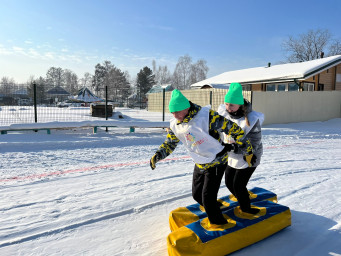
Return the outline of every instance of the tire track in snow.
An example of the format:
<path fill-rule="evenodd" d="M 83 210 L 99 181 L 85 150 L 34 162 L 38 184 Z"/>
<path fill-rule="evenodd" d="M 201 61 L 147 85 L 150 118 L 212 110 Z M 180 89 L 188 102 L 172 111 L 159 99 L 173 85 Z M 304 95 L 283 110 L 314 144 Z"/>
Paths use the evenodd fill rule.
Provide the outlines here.
<path fill-rule="evenodd" d="M 7 241 L 0 242 L 0 248 L 6 247 L 11 245 L 18 244 L 48 236 L 71 230 L 77 229 L 77 228 L 88 225 L 103 221 L 120 217 L 127 215 L 134 214 L 138 214 L 148 209 L 164 204 L 185 198 L 192 196 L 191 192 L 183 194 L 180 195 L 154 202 L 124 210 L 117 212 L 112 213 L 109 211 L 105 214 L 102 213 L 92 214 L 81 221 L 68 224 L 69 225 L 61 225 L 60 227 L 56 227 L 51 229 L 45 228 L 45 231 L 29 234 L 25 236 L 17 237 L 13 235 L 12 239 L 10 234 L 6 236 Z M 30 230 L 28 230 L 24 233 L 30 233 Z"/>

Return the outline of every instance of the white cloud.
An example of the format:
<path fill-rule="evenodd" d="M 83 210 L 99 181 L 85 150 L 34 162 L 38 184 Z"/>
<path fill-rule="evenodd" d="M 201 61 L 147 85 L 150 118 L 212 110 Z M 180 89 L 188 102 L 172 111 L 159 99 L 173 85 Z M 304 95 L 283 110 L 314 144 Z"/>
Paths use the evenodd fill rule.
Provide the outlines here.
<path fill-rule="evenodd" d="M 28 51 L 29 56 L 33 58 L 37 58 L 35 59 L 40 58 L 41 58 L 41 54 L 39 52 L 32 48 L 31 47 Z"/>
<path fill-rule="evenodd" d="M 11 50 L 7 49 L 2 45 L 0 45 L 0 55 L 4 55 L 9 56 L 7 55 L 12 55 L 13 53 Z"/>
<path fill-rule="evenodd" d="M 46 52 L 44 55 L 45 58 L 52 59 L 52 60 L 56 57 L 53 55 L 56 55 L 52 52 Z"/>

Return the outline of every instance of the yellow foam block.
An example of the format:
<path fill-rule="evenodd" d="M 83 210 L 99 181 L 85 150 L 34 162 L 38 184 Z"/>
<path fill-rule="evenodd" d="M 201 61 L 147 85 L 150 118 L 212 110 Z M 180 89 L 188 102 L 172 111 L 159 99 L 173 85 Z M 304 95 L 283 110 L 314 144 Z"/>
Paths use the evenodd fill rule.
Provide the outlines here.
<path fill-rule="evenodd" d="M 170 228 L 172 232 L 177 229 L 199 220 L 207 217 L 207 215 L 204 208 L 198 204 L 194 204 L 186 207 L 181 207 L 174 210 L 170 213 L 169 220 Z M 251 203 L 266 200 L 271 201 L 277 203 L 277 195 L 272 192 L 262 188 L 255 187 L 249 191 Z M 228 195 L 217 200 L 220 202 L 222 210 L 226 209 L 230 209 L 235 207 L 239 205 L 236 198 L 232 195 Z"/>
<path fill-rule="evenodd" d="M 190 256 L 199 255 L 216 256 L 226 255 L 240 249 L 257 242 L 281 230 L 286 227 L 291 225 L 291 213 L 289 208 L 269 201 L 262 201 L 253 203 L 253 207 L 261 209 L 257 215 L 253 215 L 241 212 L 238 206 L 224 211 L 224 217 L 228 220 L 228 224 L 224 225 L 211 225 L 207 218 L 201 219 L 186 226 L 180 228 L 170 233 L 167 239 L 168 254 L 172 256 Z"/>

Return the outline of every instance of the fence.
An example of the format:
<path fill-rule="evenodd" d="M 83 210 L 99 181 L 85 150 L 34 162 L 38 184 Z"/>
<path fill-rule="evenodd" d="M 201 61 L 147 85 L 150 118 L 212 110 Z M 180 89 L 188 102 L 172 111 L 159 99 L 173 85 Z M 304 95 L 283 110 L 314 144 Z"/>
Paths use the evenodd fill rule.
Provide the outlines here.
<path fill-rule="evenodd" d="M 312 121 L 322 121 L 341 117 L 341 91 L 301 92 L 259 92 L 243 91 L 243 96 L 251 102 L 254 110 L 259 111 L 265 114 L 265 124 L 299 122 Z M 53 98 L 40 97 L 39 89 L 35 91 L 33 86 L 21 85 L 7 90 L 2 86 L 0 86 L 0 126 L 5 126 L 13 124 L 52 122 L 58 121 L 63 122 L 103 120 L 103 118 L 91 116 L 90 107 L 82 106 L 79 104 L 72 104 L 67 108 L 57 102 L 62 100 L 62 95 L 58 96 L 50 96 Z M 181 92 L 191 101 L 202 106 L 211 105 L 213 110 L 217 110 L 219 105 L 223 104 L 225 95 L 228 90 L 222 89 L 198 89 L 196 90 L 185 90 Z M 148 111 L 164 113 L 169 111 L 168 106 L 171 95 L 171 92 L 162 92 L 160 93 L 153 93 L 148 95 Z M 165 121 L 164 114 L 159 121 Z"/>
<path fill-rule="evenodd" d="M 308 91 L 298 92 L 260 92 L 243 91 L 243 96 L 251 102 L 254 110 L 264 113 L 265 117 L 264 125 L 270 124 L 299 122 L 324 121 L 341 117 L 341 91 L 316 91 L 312 92 Z M 185 96 L 194 103 L 204 106 L 210 104 L 213 110 L 217 110 L 218 106 L 224 102 L 224 97 L 227 91 L 224 89 L 200 89 L 196 90 L 181 91 Z M 169 112 L 168 108 L 171 92 L 165 92 L 163 93 L 154 93 L 148 95 L 148 111 L 163 112 L 161 111 Z"/>
<path fill-rule="evenodd" d="M 183 95 L 189 99 L 193 103 L 203 106 L 207 105 L 211 105 L 213 110 L 217 110 L 219 106 L 224 103 L 224 98 L 228 90 L 226 89 L 199 89 L 195 90 L 186 90 L 182 91 Z M 171 92 L 162 92 L 156 93 L 148 94 L 148 111 L 155 112 L 169 112 L 168 106 L 171 96 Z M 243 91 L 243 95 L 245 99 L 248 99 L 251 103 L 252 99 L 252 95 L 251 91 Z"/>
<path fill-rule="evenodd" d="M 5 86 L 1 83 L 0 90 L 0 126 L 4 126 L 14 124 L 50 122 L 56 122 L 54 121 L 63 122 L 81 121 L 96 120 L 104 120 L 100 117 L 93 117 L 90 108 L 90 103 L 67 103 L 63 102 L 71 95 L 62 91 L 52 94 L 45 93 L 47 88 L 42 88 L 35 85 L 17 85 Z M 107 120 L 108 115 L 104 116 Z"/>
<path fill-rule="evenodd" d="M 303 122 L 322 121 L 326 121 L 332 119 L 341 117 L 341 91 L 304 91 L 302 92 L 254 92 L 252 97 L 253 101 L 252 105 L 254 110 L 264 113 L 265 117 L 264 125 L 270 124 L 283 123 Z"/>

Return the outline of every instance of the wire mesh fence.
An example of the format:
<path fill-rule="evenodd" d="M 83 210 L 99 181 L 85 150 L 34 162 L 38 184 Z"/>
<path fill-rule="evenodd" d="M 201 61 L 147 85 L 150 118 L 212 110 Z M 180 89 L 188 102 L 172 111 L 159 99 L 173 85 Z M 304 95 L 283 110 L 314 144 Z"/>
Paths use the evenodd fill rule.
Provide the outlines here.
<path fill-rule="evenodd" d="M 7 126 L 13 124 L 38 123 L 49 122 L 70 122 L 77 121 L 98 120 L 108 119 L 107 113 L 100 115 L 95 115 L 90 103 L 71 102 L 67 102 L 71 94 L 66 91 L 62 88 L 44 88 L 38 85 L 29 84 L 15 85 L 8 86 L 0 83 L 0 126 Z M 196 90 L 185 90 L 181 92 L 192 102 L 202 106 L 211 105 L 213 110 L 217 110 L 219 105 L 224 103 L 224 97 L 227 91 L 226 89 L 198 89 Z M 164 91 L 159 93 L 154 93 L 148 94 L 148 100 L 144 103 L 142 108 L 141 104 L 137 104 L 141 109 L 146 107 L 149 112 L 158 112 L 162 113 L 162 120 L 164 120 L 165 113 L 169 112 L 168 106 L 171 95 L 171 91 L 167 92 Z M 251 103 L 251 91 L 243 91 L 244 98 L 248 99 Z M 128 101 L 126 105 L 136 107 L 135 105 Z M 112 104 L 112 109 L 116 106 Z"/>
<path fill-rule="evenodd" d="M 49 88 L 42 88 L 36 85 L 29 84 L 13 85 L 8 86 L 0 83 L 0 126 L 5 126 L 13 124 L 37 123 L 58 121 L 59 122 L 82 121 L 103 119 L 106 115 L 94 116 L 90 103 L 72 101 L 74 102 L 68 102 L 69 97 L 72 95 L 60 87 L 47 90 Z"/>

